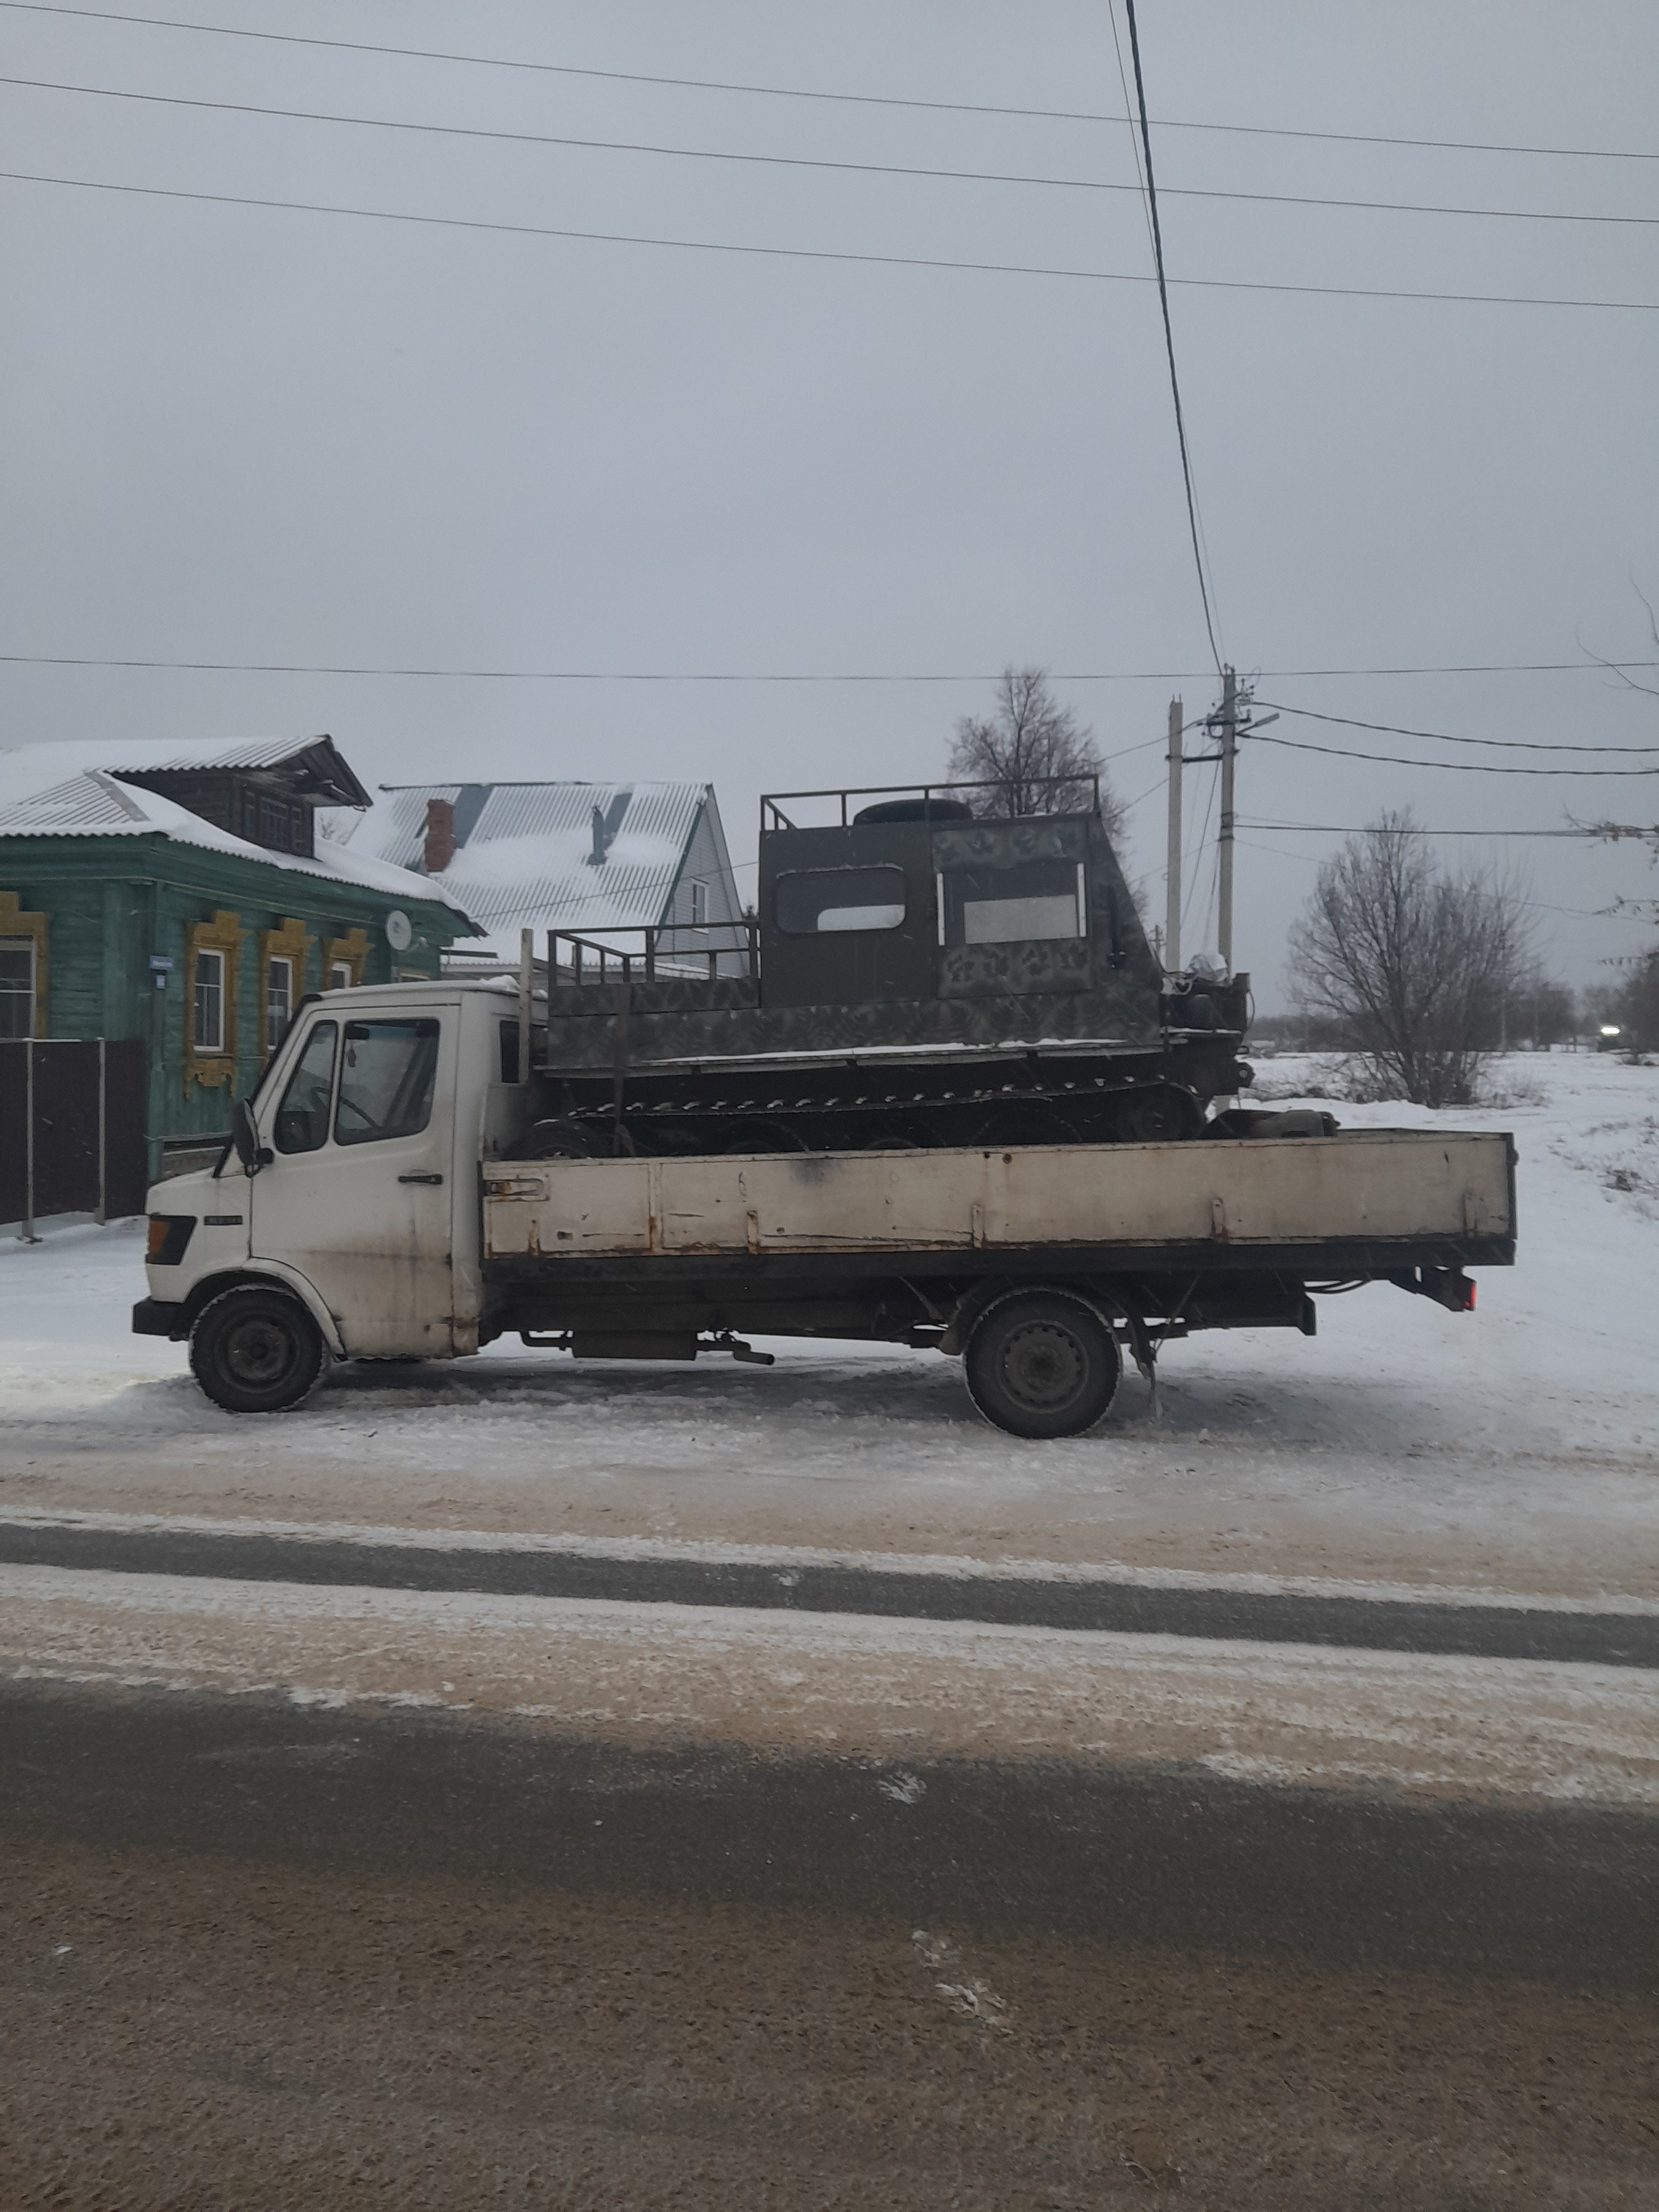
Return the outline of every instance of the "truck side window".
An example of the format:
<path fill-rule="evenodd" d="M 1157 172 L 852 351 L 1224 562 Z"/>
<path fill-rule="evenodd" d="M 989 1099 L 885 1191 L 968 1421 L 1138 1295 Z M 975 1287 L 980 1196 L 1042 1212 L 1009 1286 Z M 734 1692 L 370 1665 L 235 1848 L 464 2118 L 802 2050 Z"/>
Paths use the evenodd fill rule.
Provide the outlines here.
<path fill-rule="evenodd" d="M 335 1126 L 337 1144 L 356 1144 L 410 1136 L 426 1128 L 431 1115 L 440 1024 L 432 1018 L 347 1021 Z"/>
<path fill-rule="evenodd" d="M 780 876 L 775 888 L 775 915 L 779 930 L 789 934 L 898 929 L 903 923 L 906 911 L 906 879 L 901 867 L 887 866 L 796 872 Z"/>
<path fill-rule="evenodd" d="M 275 1149 L 286 1154 L 319 1149 L 326 1139 L 337 1029 L 334 1020 L 317 1021 L 307 1037 L 300 1061 L 286 1085 L 275 1120 L 272 1133 Z"/>
<path fill-rule="evenodd" d="M 1081 866 L 1066 860 L 1039 860 L 994 869 L 952 869 L 944 875 L 944 944 L 956 945 L 1079 938 L 1085 934 Z"/>
<path fill-rule="evenodd" d="M 500 1082 L 504 1085 L 514 1085 L 520 1081 L 519 1052 L 520 1033 L 518 1022 L 504 1021 L 500 1024 Z"/>

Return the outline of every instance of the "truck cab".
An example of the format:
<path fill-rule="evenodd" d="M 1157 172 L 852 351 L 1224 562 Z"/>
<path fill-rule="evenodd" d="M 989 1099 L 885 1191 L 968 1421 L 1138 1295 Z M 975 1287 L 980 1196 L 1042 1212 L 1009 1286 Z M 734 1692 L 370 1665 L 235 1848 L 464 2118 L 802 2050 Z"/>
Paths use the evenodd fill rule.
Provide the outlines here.
<path fill-rule="evenodd" d="M 162 1182 L 149 1192 L 149 1291 L 140 1324 L 172 1335 L 191 1330 L 210 1306 L 234 1290 L 265 1287 L 279 1300 L 299 1300 L 333 1358 L 450 1357 L 477 1349 L 482 1305 L 477 1196 L 479 1164 L 488 1142 L 509 1130 L 522 1097 L 515 1076 L 519 1033 L 514 993 L 503 984 L 460 981 L 369 987 L 306 1000 L 252 1097 L 235 1109 L 244 1157 L 229 1146 L 215 1169 Z M 251 1389 L 283 1364 L 280 1311 L 243 1299 L 241 1308 L 258 1319 L 247 1346 Z"/>

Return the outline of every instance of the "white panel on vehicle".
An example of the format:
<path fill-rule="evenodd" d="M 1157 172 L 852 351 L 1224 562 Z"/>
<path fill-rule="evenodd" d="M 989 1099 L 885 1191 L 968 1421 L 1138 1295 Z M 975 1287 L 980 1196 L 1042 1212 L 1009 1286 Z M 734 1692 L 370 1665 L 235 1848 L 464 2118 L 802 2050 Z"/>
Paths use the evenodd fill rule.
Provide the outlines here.
<path fill-rule="evenodd" d="M 970 945 L 1074 938 L 1080 934 L 1075 893 L 1065 895 L 964 902 L 963 910 L 964 943 Z"/>
<path fill-rule="evenodd" d="M 816 927 L 818 933 L 894 929 L 903 922 L 905 909 L 902 903 L 828 908 L 819 910 Z"/>

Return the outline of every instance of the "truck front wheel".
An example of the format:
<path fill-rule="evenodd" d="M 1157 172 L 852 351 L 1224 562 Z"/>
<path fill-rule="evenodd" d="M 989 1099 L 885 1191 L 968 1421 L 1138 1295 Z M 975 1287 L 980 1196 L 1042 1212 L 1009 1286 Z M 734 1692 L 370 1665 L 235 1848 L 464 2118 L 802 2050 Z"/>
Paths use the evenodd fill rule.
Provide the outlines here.
<path fill-rule="evenodd" d="M 1033 1439 L 1080 1435 L 1102 1417 L 1112 1401 L 1121 1374 L 1121 1359 L 1115 1338 L 1089 1307 L 1063 1294 L 1034 1291 L 1011 1297 L 991 1308 L 974 1328 L 964 1350 L 964 1372 L 969 1395 L 985 1419 L 1012 1434 Z"/>
<path fill-rule="evenodd" d="M 281 1291 L 246 1285 L 225 1291 L 205 1306 L 191 1332 L 190 1358 L 192 1371 L 205 1394 L 223 1409 L 240 1413 L 283 1411 L 300 1403 L 315 1385 L 326 1361 L 320 1333 L 301 1303 Z"/>

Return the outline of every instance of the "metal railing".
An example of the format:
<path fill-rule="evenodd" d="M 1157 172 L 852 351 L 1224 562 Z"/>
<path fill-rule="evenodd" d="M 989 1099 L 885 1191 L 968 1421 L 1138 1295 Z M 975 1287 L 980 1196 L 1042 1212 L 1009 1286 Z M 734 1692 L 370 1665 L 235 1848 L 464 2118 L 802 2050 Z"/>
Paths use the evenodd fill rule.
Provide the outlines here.
<path fill-rule="evenodd" d="M 659 978 L 753 978 L 758 972 L 758 921 L 752 914 L 738 921 L 701 925 L 681 923 L 632 927 L 608 931 L 610 939 L 638 939 L 638 949 L 566 931 L 548 932 L 547 973 L 552 981 L 579 985 Z"/>
<path fill-rule="evenodd" d="M 839 827 L 849 827 L 848 801 L 914 796 L 927 804 L 936 799 L 948 800 L 962 793 L 977 791 L 997 791 L 1017 797 L 1021 793 L 1059 790 L 1089 793 L 1089 804 L 1042 809 L 1043 812 L 1078 814 L 1100 811 L 1099 775 L 1081 774 L 1044 777 L 1032 776 L 942 783 L 909 783 L 887 787 L 863 787 L 787 792 L 761 795 L 761 831 L 812 827 L 794 822 L 783 810 L 783 804 L 832 799 L 839 804 Z"/>

